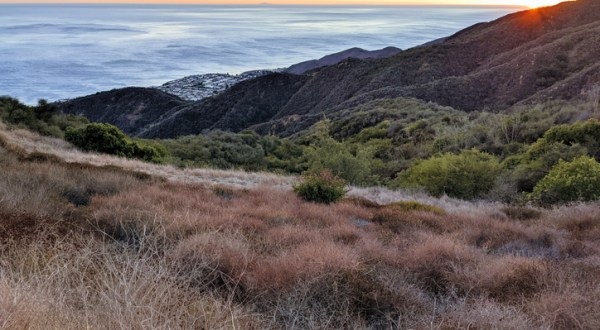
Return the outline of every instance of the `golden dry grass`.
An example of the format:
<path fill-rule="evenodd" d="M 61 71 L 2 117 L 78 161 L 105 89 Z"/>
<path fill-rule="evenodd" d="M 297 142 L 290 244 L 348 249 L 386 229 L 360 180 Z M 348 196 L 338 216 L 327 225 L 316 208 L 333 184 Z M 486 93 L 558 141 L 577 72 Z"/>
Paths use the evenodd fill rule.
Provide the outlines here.
<path fill-rule="evenodd" d="M 104 156 L 84 156 L 71 161 L 33 155 L 7 142 L 0 150 L 0 329 L 176 329 L 526 329 L 596 329 L 600 327 L 600 234 L 600 207 L 594 203 L 543 211 L 540 215 L 525 220 L 502 213 L 503 205 L 473 204 L 446 199 L 437 200 L 423 196 L 413 199 L 443 208 L 444 213 L 386 206 L 384 201 L 408 200 L 410 195 L 373 189 L 332 206 L 303 202 L 276 179 L 271 187 L 266 181 L 256 181 L 243 190 L 228 184 L 207 186 L 205 182 L 180 180 L 122 165 L 128 161 Z M 103 167 L 89 162 L 77 163 L 86 157 L 104 157 Z M 368 202 L 357 196 L 369 196 Z M 69 146 L 59 146 L 62 153 Z"/>

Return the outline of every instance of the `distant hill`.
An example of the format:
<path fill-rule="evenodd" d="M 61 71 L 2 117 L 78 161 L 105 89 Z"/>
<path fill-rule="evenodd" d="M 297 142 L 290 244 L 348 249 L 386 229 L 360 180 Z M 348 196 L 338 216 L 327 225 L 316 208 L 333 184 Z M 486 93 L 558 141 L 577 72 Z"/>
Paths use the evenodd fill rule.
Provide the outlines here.
<path fill-rule="evenodd" d="M 302 62 L 291 66 L 284 72 L 295 74 L 304 74 L 312 70 L 326 66 L 334 65 L 350 58 L 364 59 L 375 58 L 383 58 L 395 55 L 402 51 L 401 49 L 394 47 L 386 47 L 385 49 L 370 51 L 359 48 L 352 48 L 341 52 L 328 55 L 317 60 L 313 60 Z"/>
<path fill-rule="evenodd" d="M 65 102 L 59 104 L 60 109 L 66 113 L 74 114 L 84 116 L 94 122 L 104 122 L 114 124 L 120 128 L 126 133 L 135 136 L 139 129 L 160 121 L 161 116 L 166 115 L 171 111 L 175 111 L 178 107 L 190 103 L 175 96 L 153 88 L 144 88 L 130 87 L 104 92 L 102 92 Z"/>
<path fill-rule="evenodd" d="M 208 128 L 236 131 L 252 128 L 264 134 L 269 133 L 287 135 L 300 131 L 327 115 L 377 99 L 401 97 L 413 97 L 466 111 L 482 110 L 505 111 L 516 105 L 556 99 L 571 100 L 581 98 L 584 92 L 600 82 L 600 0 L 580 0 L 550 7 L 518 12 L 488 23 L 480 23 L 432 44 L 406 50 L 387 58 L 362 60 L 353 58 L 300 75 L 278 73 L 243 82 L 219 95 L 196 102 L 178 103 L 171 108 L 165 107 L 172 98 L 166 94 L 152 94 L 151 99 L 142 95 L 131 99 L 125 104 L 117 97 L 107 97 L 111 93 L 117 95 L 119 90 L 70 101 L 62 105 L 63 111 L 85 115 L 93 120 L 110 120 L 135 136 L 165 138 L 200 133 Z M 118 109 L 125 112 L 118 115 L 119 121 L 103 114 L 106 109 Z M 122 118 L 141 116 L 124 128 Z"/>

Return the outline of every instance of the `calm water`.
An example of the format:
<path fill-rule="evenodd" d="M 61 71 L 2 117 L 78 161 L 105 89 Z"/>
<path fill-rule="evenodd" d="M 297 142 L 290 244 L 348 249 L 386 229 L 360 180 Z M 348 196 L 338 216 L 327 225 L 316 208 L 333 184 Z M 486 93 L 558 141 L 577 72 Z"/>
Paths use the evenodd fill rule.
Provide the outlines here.
<path fill-rule="evenodd" d="M 158 85 L 170 80 L 193 74 L 214 72 L 233 73 L 256 69 L 285 67 L 304 60 L 316 58 L 352 47 L 375 49 L 391 46 L 406 48 L 448 35 L 474 23 L 491 20 L 519 9 L 512 7 L 419 7 L 413 6 L 377 7 L 245 6 L 73 5 L 6 5 L 0 5 L 0 95 L 11 95 L 29 103 L 41 98 L 53 100 L 72 97 L 124 86 L 145 86 Z"/>

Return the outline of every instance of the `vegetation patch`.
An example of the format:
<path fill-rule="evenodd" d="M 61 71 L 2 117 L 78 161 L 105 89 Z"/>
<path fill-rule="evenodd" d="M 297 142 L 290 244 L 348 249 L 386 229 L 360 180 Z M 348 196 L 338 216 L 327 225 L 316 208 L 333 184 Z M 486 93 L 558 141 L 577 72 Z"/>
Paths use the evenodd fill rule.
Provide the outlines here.
<path fill-rule="evenodd" d="M 129 138 L 115 126 L 109 124 L 93 123 L 80 128 L 67 130 L 65 137 L 66 140 L 82 150 L 110 154 L 123 157 L 134 158 L 157 163 L 162 162 L 167 153 L 166 149 L 157 144 L 141 141 L 135 141 Z"/>
<path fill-rule="evenodd" d="M 490 191 L 494 186 L 496 180 L 501 170 L 499 162 L 495 156 L 475 150 L 468 150 L 458 154 L 445 154 L 433 157 L 423 161 L 419 162 L 407 171 L 402 173 L 398 179 L 400 186 L 417 188 L 422 187 L 430 194 L 438 197 L 444 195 L 465 199 L 474 199 Z"/>
<path fill-rule="evenodd" d="M 307 201 L 328 204 L 336 202 L 343 198 L 347 192 L 346 183 L 344 180 L 335 176 L 329 171 L 325 170 L 320 172 L 310 173 L 305 175 L 302 182 L 294 186 L 294 192 L 301 198 Z"/>
<path fill-rule="evenodd" d="M 561 161 L 553 168 L 548 175 L 537 184 L 531 196 L 533 200 L 543 205 L 562 204 L 581 201 L 594 201 L 600 199 L 600 165 L 594 158 L 583 156 L 576 159 L 571 162 Z"/>

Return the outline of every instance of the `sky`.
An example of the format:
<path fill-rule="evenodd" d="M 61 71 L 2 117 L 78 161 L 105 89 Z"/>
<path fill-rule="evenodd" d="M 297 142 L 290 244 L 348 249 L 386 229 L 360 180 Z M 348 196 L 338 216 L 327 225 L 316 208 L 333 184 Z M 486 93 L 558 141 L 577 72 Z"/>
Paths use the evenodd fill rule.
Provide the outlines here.
<path fill-rule="evenodd" d="M 78 3 L 158 3 L 172 4 L 177 3 L 195 4 L 199 3 L 206 4 L 256 4 L 260 3 L 279 4 L 329 5 L 337 4 L 370 5 L 512 5 L 535 7 L 553 5 L 562 1 L 558 0 L 263 0 L 164 0 L 0 0 L 0 3 Z"/>

